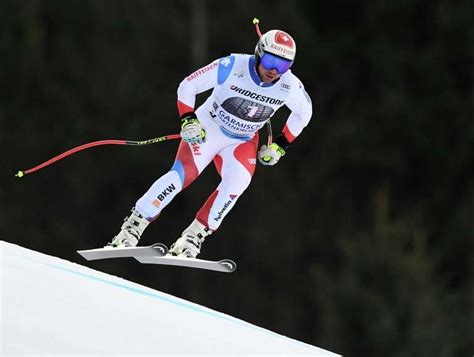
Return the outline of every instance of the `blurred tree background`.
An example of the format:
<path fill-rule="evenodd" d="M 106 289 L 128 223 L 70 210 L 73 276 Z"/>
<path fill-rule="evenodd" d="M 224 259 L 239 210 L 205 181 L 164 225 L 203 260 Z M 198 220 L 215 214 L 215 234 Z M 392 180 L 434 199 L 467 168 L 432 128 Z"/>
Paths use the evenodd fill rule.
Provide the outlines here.
<path fill-rule="evenodd" d="M 5 1 L 0 2 L 0 137 L 3 154 L 0 191 L 1 213 L 1 239 L 128 279 L 232 315 L 284 335 L 349 356 L 470 356 L 474 351 L 474 244 L 474 237 L 473 6 L 471 1 L 411 0 L 398 1 L 249 1 L 53 0 Z M 299 49 L 293 71 L 301 78 L 314 102 L 314 119 L 276 167 L 258 167 L 252 184 L 221 227 L 205 244 L 201 258 L 235 258 L 240 268 L 232 275 L 169 267 L 145 266 L 130 260 L 85 262 L 74 251 L 105 245 L 118 231 L 124 216 L 151 184 L 171 167 L 177 146 L 177 141 L 138 148 L 104 147 L 88 150 L 18 181 L 12 174 L 33 166 L 65 150 L 90 141 L 113 138 L 139 140 L 178 132 L 176 89 L 182 79 L 201 66 L 232 52 L 253 53 L 257 37 L 251 19 L 259 16 L 262 30 L 281 28 L 294 35 Z M 211 166 L 200 178 L 177 198 L 144 235 L 140 244 L 173 243 L 217 185 L 220 178 Z M 279 132 L 289 112 L 283 109 L 274 117 L 274 131 Z"/>

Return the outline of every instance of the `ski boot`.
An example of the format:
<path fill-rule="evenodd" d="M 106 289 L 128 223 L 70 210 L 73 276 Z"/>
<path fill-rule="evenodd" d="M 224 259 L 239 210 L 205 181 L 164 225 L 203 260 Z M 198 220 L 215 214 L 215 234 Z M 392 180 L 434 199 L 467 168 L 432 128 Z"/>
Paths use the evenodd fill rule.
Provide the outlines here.
<path fill-rule="evenodd" d="M 150 222 L 143 217 L 135 208 L 132 208 L 130 216 L 126 217 L 119 233 L 106 247 L 115 248 L 134 247 L 137 245 L 141 235 Z"/>
<path fill-rule="evenodd" d="M 185 229 L 178 240 L 171 246 L 170 251 L 172 255 L 190 258 L 195 258 L 200 252 L 201 246 L 204 241 L 206 236 L 210 235 L 213 232 L 208 228 L 195 219 L 188 228 Z"/>

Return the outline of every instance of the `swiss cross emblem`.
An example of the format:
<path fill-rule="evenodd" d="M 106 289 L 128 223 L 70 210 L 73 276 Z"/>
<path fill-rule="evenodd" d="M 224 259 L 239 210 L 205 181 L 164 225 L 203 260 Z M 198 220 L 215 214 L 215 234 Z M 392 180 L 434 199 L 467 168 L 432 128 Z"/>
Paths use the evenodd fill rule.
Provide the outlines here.
<path fill-rule="evenodd" d="M 294 48 L 294 44 L 293 40 L 287 33 L 280 31 L 278 31 L 275 36 L 275 41 L 277 44 L 284 45 L 290 48 Z"/>

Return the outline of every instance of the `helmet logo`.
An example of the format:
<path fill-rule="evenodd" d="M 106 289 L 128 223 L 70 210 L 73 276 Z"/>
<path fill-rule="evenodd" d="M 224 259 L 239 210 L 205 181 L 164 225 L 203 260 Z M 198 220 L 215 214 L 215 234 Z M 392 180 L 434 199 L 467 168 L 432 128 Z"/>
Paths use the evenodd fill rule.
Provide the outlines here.
<path fill-rule="evenodd" d="M 294 48 L 294 43 L 292 38 L 286 33 L 282 31 L 278 31 L 275 35 L 275 42 L 278 44 L 286 46 L 290 48 Z"/>

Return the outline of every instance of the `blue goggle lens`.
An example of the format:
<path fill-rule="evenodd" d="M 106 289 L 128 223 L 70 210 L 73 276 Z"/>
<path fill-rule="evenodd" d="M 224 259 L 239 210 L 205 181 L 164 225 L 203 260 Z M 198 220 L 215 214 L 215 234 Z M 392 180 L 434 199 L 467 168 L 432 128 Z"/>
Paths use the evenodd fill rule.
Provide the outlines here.
<path fill-rule="evenodd" d="M 282 74 L 286 72 L 291 66 L 293 62 L 294 61 L 287 60 L 269 53 L 264 53 L 264 54 L 261 58 L 261 63 L 263 67 L 267 70 L 275 69 L 279 74 Z"/>

